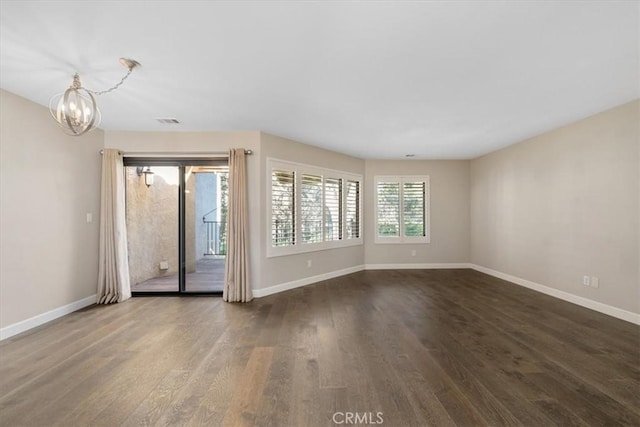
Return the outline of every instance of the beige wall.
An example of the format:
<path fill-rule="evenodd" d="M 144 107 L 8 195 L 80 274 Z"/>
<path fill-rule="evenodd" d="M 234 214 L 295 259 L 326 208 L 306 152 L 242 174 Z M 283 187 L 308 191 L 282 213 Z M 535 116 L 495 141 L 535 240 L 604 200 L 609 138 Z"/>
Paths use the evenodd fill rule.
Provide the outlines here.
<path fill-rule="evenodd" d="M 576 295 L 636 313 L 640 313 L 639 230 L 639 101 L 635 101 L 471 161 L 471 258 L 473 263 Z M 600 277 L 600 285 L 597 289 L 583 286 L 581 278 L 585 275 Z"/>
<path fill-rule="evenodd" d="M 268 222 L 270 214 L 267 210 L 268 179 L 267 159 L 271 158 L 295 162 L 347 172 L 364 175 L 364 161 L 356 158 L 311 146 L 269 134 L 261 133 L 261 158 L 262 194 L 260 203 L 261 207 L 262 227 L 260 245 L 263 255 L 262 287 L 268 287 L 327 273 L 364 265 L 364 253 L 362 245 L 292 255 L 266 258 L 266 249 L 268 242 Z M 312 267 L 307 267 L 307 260 L 312 261 Z"/>
<path fill-rule="evenodd" d="M 249 212 L 250 266 L 250 278 L 253 288 L 260 288 L 262 283 L 261 264 L 261 247 L 252 242 L 261 242 L 261 210 L 263 205 L 260 204 L 261 191 L 260 158 L 260 132 L 144 132 L 122 131 L 110 131 L 105 133 L 105 148 L 116 148 L 131 153 L 191 153 L 214 152 L 226 153 L 231 148 L 243 148 L 252 150 L 253 154 L 247 157 L 248 201 Z"/>
<path fill-rule="evenodd" d="M 19 322 L 96 294 L 98 256 L 99 199 L 101 158 L 99 154 L 103 141 L 103 133 L 100 129 L 80 137 L 67 136 L 54 122 L 47 108 L 0 89 L 0 227 L 2 235 L 0 242 L 0 328 Z M 86 213 L 93 213 L 93 223 L 86 223 Z"/>
<path fill-rule="evenodd" d="M 469 226 L 470 219 L 469 192 L 469 160 L 367 160 L 364 189 L 365 251 L 366 264 L 420 264 L 443 263 L 468 263 L 470 259 L 469 250 L 470 235 Z M 430 213 L 431 241 L 426 244 L 375 244 L 375 179 L 376 175 L 429 175 L 431 196 L 430 203 Z M 417 255 L 411 255 L 414 249 Z"/>

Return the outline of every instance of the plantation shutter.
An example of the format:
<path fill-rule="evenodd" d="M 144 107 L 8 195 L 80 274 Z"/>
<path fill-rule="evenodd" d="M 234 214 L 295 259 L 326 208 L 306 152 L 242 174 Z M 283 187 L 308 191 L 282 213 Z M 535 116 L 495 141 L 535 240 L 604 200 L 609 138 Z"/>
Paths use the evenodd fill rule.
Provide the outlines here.
<path fill-rule="evenodd" d="M 312 243 L 321 242 L 323 238 L 322 227 L 323 208 L 322 191 L 322 176 L 303 174 L 301 177 L 300 189 L 301 225 L 301 243 Z"/>
<path fill-rule="evenodd" d="M 411 237 L 425 237 L 425 182 L 403 182 L 403 224 L 404 236 Z"/>
<path fill-rule="evenodd" d="M 377 223 L 378 227 L 377 231 L 377 235 L 381 237 L 400 237 L 400 182 L 377 182 Z"/>
<path fill-rule="evenodd" d="M 325 241 L 332 241 L 342 239 L 342 217 L 343 213 L 342 204 L 342 179 L 334 178 L 325 178 L 325 189 L 324 193 L 325 197 L 324 206 L 324 221 Z"/>
<path fill-rule="evenodd" d="M 295 172 L 284 170 L 273 170 L 271 180 L 271 203 L 272 217 L 271 226 L 272 246 L 277 247 L 295 245 Z"/>
<path fill-rule="evenodd" d="M 360 181 L 346 180 L 346 210 L 345 215 L 346 221 L 346 239 L 356 239 L 360 237 Z"/>

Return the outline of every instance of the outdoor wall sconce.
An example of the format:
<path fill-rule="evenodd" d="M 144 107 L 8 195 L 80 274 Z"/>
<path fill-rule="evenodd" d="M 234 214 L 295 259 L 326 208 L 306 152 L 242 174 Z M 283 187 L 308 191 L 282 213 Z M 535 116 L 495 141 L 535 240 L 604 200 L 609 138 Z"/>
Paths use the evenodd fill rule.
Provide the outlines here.
<path fill-rule="evenodd" d="M 153 184 L 154 178 L 154 172 L 151 171 L 149 165 L 145 168 L 141 167 L 137 167 L 136 170 L 138 176 L 140 176 L 144 175 L 144 181 L 146 186 L 149 187 Z"/>

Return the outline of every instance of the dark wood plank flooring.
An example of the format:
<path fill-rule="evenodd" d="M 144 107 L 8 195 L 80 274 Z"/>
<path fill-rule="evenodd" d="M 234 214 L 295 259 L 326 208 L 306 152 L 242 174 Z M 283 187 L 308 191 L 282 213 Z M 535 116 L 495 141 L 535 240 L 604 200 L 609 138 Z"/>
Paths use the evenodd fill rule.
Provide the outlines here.
<path fill-rule="evenodd" d="M 471 270 L 394 270 L 362 272 L 259 299 L 245 305 L 227 304 L 214 297 L 155 297 L 134 299 L 119 305 L 91 307 L 0 343 L 0 424 L 4 426 L 128 426 L 151 425 L 212 426 L 222 425 L 329 426 L 346 419 L 344 413 L 358 413 L 360 420 L 381 421 L 390 426 L 507 425 L 543 426 L 562 425 L 640 425 L 640 327 L 529 290 Z"/>

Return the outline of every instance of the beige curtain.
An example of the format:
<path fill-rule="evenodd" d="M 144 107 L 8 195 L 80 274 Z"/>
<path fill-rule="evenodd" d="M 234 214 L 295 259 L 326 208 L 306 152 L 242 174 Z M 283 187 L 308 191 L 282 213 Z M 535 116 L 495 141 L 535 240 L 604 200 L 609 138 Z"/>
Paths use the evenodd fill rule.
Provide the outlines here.
<path fill-rule="evenodd" d="M 118 150 L 110 149 L 103 150 L 102 167 L 101 192 L 100 235 L 98 285 L 98 303 L 105 304 L 121 302 L 131 297 L 128 260 L 125 213 L 124 167 L 122 155 Z"/>
<path fill-rule="evenodd" d="M 223 300 L 229 302 L 247 302 L 253 299 L 249 278 L 249 270 L 247 250 L 248 231 L 247 222 L 247 187 L 245 153 L 245 149 L 231 149 L 229 155 L 229 189 L 227 239 L 227 248 L 225 278 L 225 283 L 223 291 Z"/>

